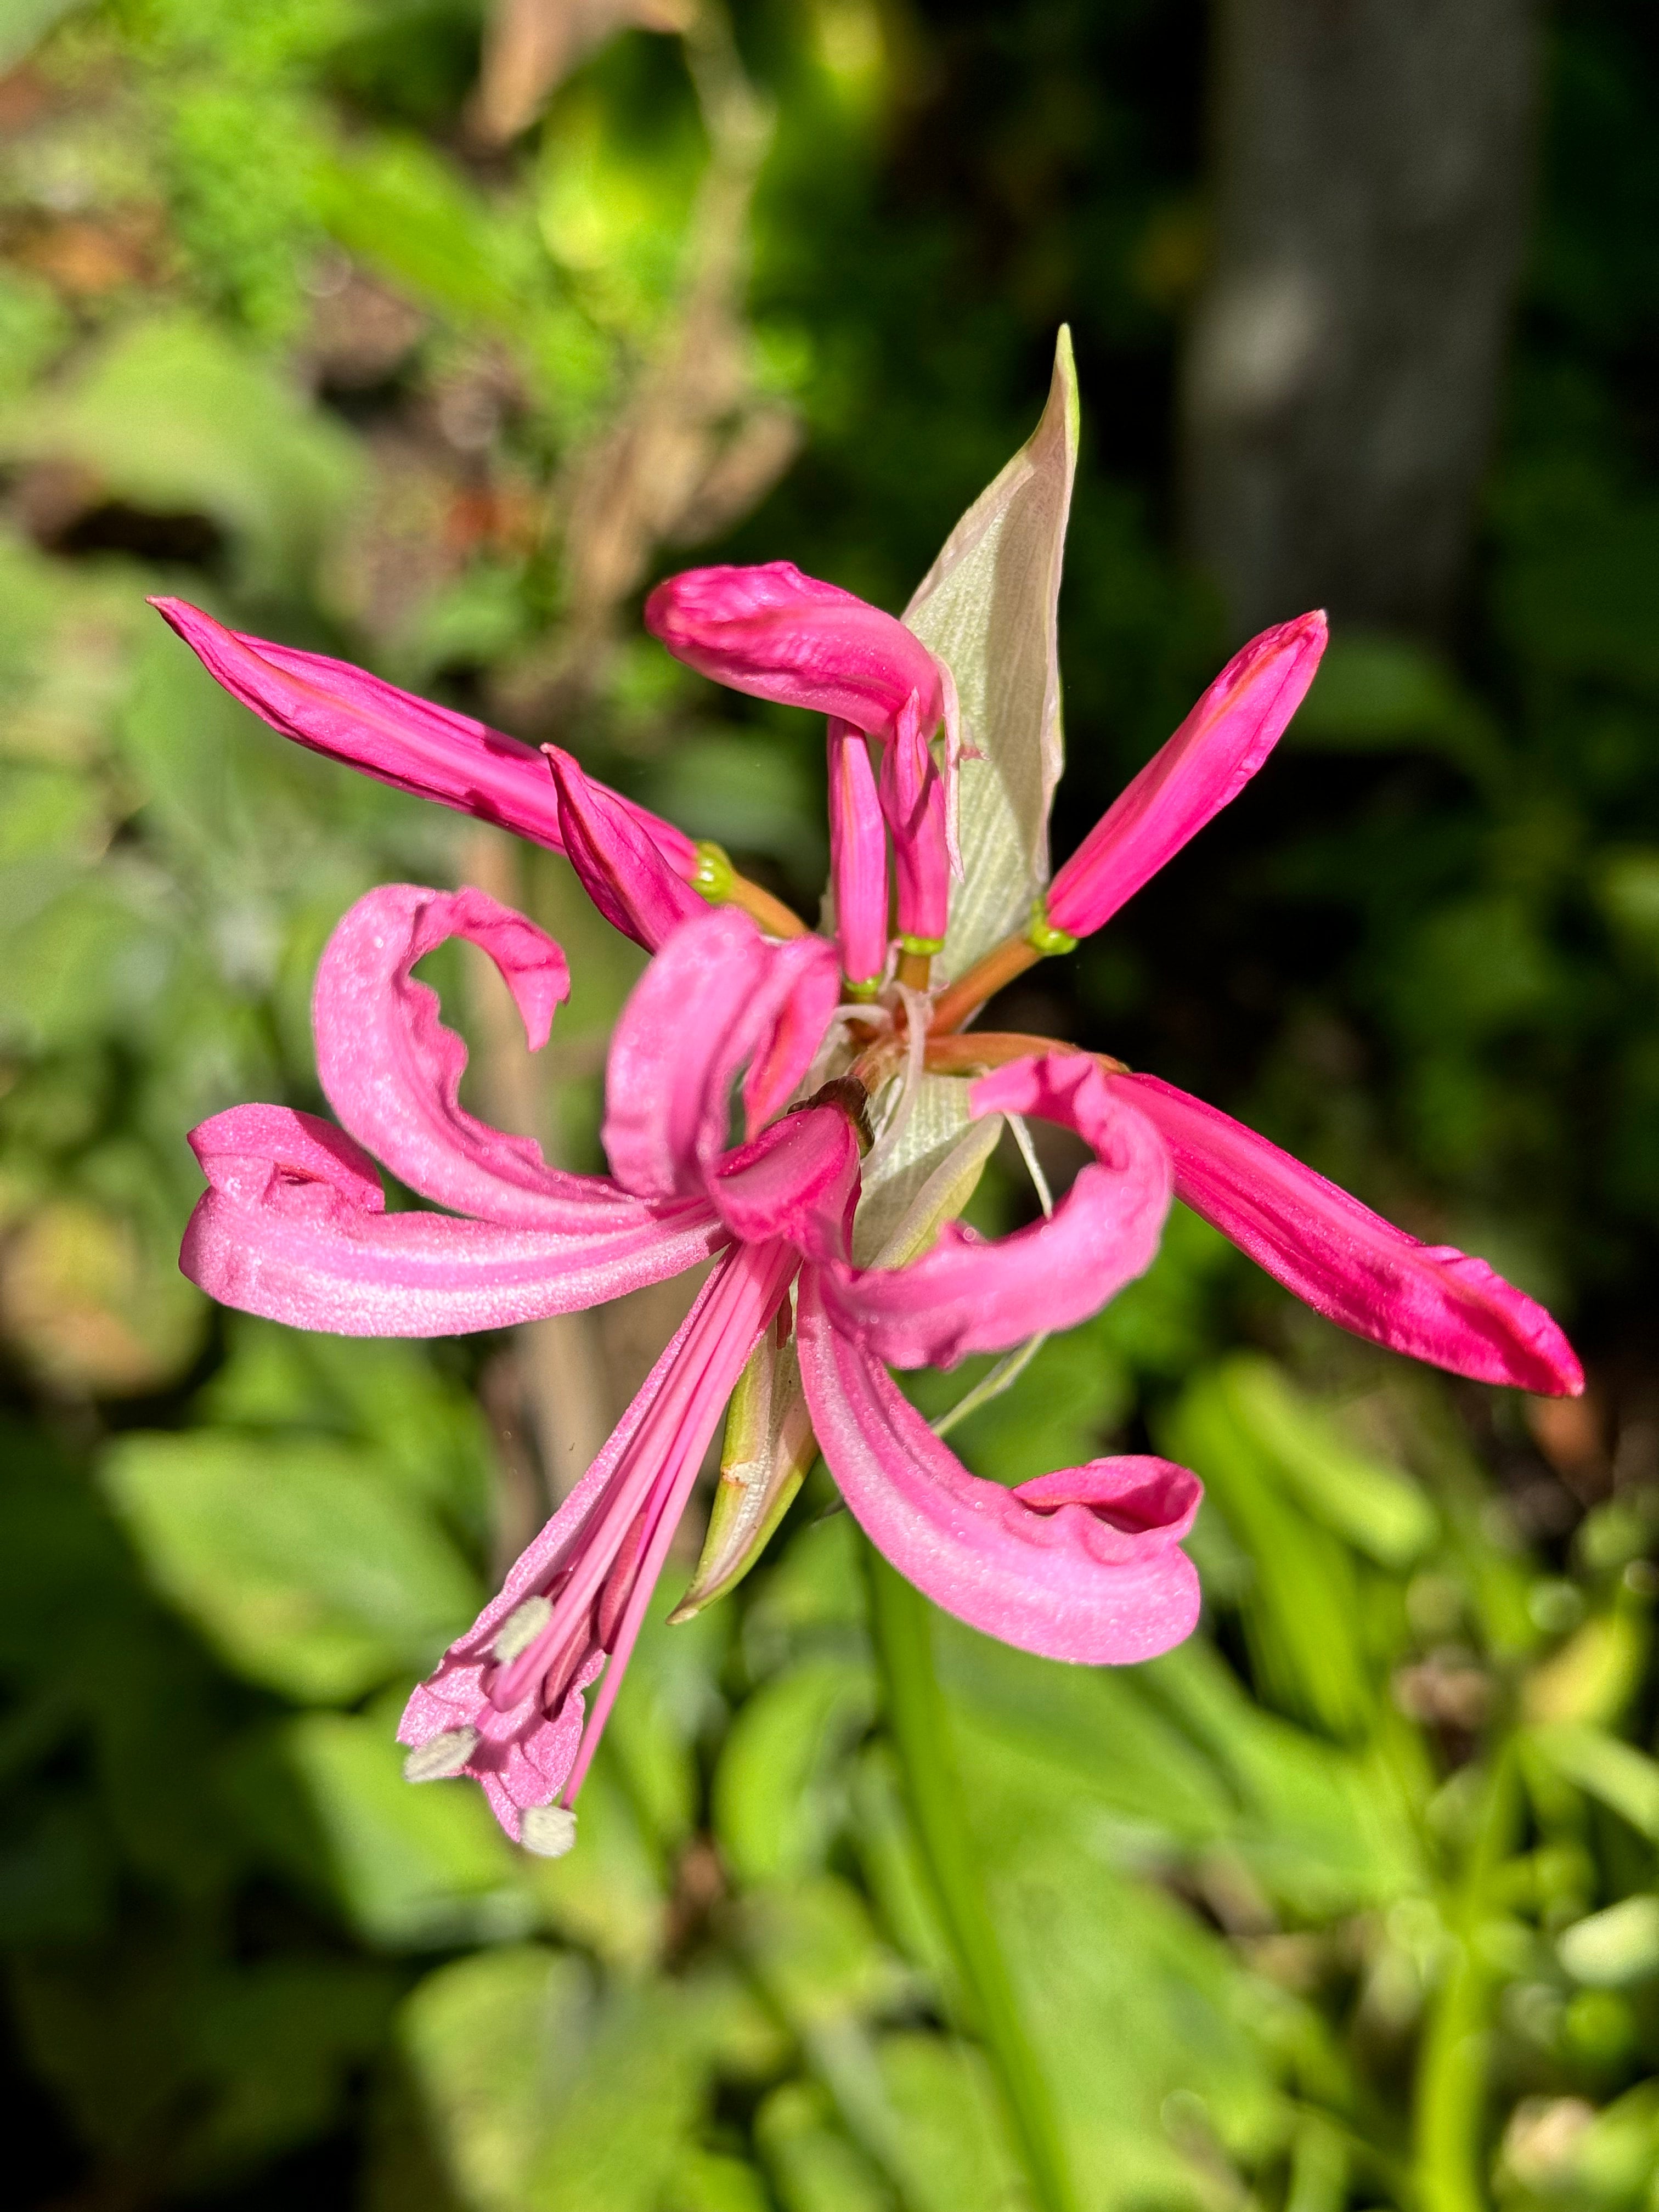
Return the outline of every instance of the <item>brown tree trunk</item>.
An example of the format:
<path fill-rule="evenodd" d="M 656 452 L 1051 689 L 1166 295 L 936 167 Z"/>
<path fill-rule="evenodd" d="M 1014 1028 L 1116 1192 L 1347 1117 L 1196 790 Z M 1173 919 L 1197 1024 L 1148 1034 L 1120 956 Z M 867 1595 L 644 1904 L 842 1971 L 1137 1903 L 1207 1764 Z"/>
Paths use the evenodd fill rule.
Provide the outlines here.
<path fill-rule="evenodd" d="M 1489 450 L 1504 347 L 1529 207 L 1538 48 L 1538 0 L 1217 0 L 1212 88 L 1216 226 L 1212 268 L 1192 328 L 1182 381 L 1184 487 L 1190 548 L 1220 584 L 1241 634 L 1320 604 L 1347 621 L 1441 633 L 1453 617 L 1467 562 L 1478 486 Z"/>

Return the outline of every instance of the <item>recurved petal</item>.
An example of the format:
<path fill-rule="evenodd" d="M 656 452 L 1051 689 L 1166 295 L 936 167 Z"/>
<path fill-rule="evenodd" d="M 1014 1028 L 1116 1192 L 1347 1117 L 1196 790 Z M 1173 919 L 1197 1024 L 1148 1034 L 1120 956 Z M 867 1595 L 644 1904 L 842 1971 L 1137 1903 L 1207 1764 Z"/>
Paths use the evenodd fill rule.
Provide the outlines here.
<path fill-rule="evenodd" d="M 1011 1063 L 973 1085 L 969 1100 L 975 1118 L 1001 1113 L 1037 1115 L 1073 1128 L 1092 1146 L 1097 1158 L 1083 1169 L 1050 1218 L 990 1243 L 954 1221 L 945 1224 L 930 1249 L 902 1267 L 863 1269 L 832 1264 L 822 1272 L 825 1308 L 876 1356 L 902 1367 L 950 1365 L 969 1352 L 1005 1349 L 1040 1331 L 1066 1329 L 1094 1313 L 1152 1263 L 1170 1200 L 1170 1165 L 1164 1146 L 1150 1121 L 1112 1098 L 1097 1064 L 1087 1054 L 1056 1053 Z"/>
<path fill-rule="evenodd" d="M 604 1142 L 615 1174 L 624 1188 L 648 1199 L 702 1194 L 727 1139 L 731 1087 L 745 1067 L 744 1097 L 750 1128 L 757 1129 L 787 1101 L 811 1063 L 840 991 L 834 948 L 813 935 L 780 943 L 766 939 L 749 917 L 733 909 L 702 910 L 677 931 L 637 983 L 617 1024 L 608 1061 Z"/>
<path fill-rule="evenodd" d="M 802 1276 L 798 1311 L 799 1359 L 814 1431 L 848 1506 L 866 1534 L 897 1570 L 941 1607 L 981 1631 L 1042 1656 L 1090 1663 L 1121 1663 L 1151 1657 L 1188 1635 L 1199 1612 L 1198 1577 L 1180 1547 L 1202 1492 L 1195 1477 L 1169 1462 L 1146 1457 L 1097 1461 L 1011 1489 L 973 1477 L 903 1397 L 879 1363 L 840 1329 L 823 1298 L 820 1271 L 807 1269 Z"/>
<path fill-rule="evenodd" d="M 1173 1158 L 1176 1194 L 1313 1309 L 1358 1335 L 1474 1379 L 1547 1395 L 1577 1395 L 1584 1386 L 1581 1364 L 1550 1314 L 1480 1261 L 1450 1247 L 1429 1247 L 1394 1226 L 1312 1170 L 1220 1111 L 1151 1075 L 1127 1074 L 1109 1078 L 1109 1088 L 1135 1104 L 1156 1126 Z"/>
<path fill-rule="evenodd" d="M 568 1231 L 510 1226 L 415 1211 L 387 1215 L 373 1164 L 346 1135 L 316 1117 L 269 1105 L 234 1109 L 198 1127 L 190 1139 L 210 1183 L 185 1231 L 180 1269 L 218 1302 L 294 1326 L 350 1335 L 433 1336 L 498 1328 L 596 1304 L 697 1264 L 728 1240 L 712 1210 L 695 1202 L 651 1209 L 620 1198 L 588 1213 L 584 1227 Z"/>
<path fill-rule="evenodd" d="M 1047 899 L 1047 915 L 1051 927 L 1079 938 L 1099 929 L 1116 910 L 1240 792 L 1265 761 L 1308 690 L 1328 641 L 1325 617 L 1314 611 L 1265 631 L 1243 647 L 1207 690 L 1174 735 L 1138 775 L 1056 874 Z"/>
<path fill-rule="evenodd" d="M 556 796 L 535 750 L 467 716 L 414 696 L 345 662 L 233 631 L 183 600 L 161 596 L 150 602 L 228 691 L 286 737 L 396 787 L 504 827 L 555 850 L 562 849 Z M 671 823 L 620 799 L 679 874 L 689 878 L 696 864 L 695 842 Z"/>
<path fill-rule="evenodd" d="M 441 1024 L 437 994 L 410 975 L 418 960 L 452 937 L 465 938 L 489 954 L 512 990 L 533 1050 L 546 1042 L 555 1010 L 568 994 L 568 970 L 560 947 L 528 920 L 473 888 L 450 893 L 399 884 L 372 890 L 349 909 L 325 948 L 313 990 L 313 1020 L 321 1086 L 344 1127 L 410 1188 L 451 1209 L 500 1224 L 580 1234 L 592 1227 L 608 1231 L 639 1215 L 638 1205 L 607 1179 L 550 1169 L 533 1139 L 495 1130 L 461 1108 L 458 1091 L 468 1053 L 462 1039 Z"/>
<path fill-rule="evenodd" d="M 649 951 L 655 951 L 682 921 L 703 910 L 703 902 L 669 864 L 624 800 L 586 776 L 572 756 L 555 745 L 543 748 L 556 790 L 564 850 L 595 905 L 612 925 Z"/>
<path fill-rule="evenodd" d="M 831 1104 L 794 1113 L 763 1130 L 759 1137 L 725 1155 L 709 1183 L 709 1194 L 727 1226 L 744 1243 L 782 1237 L 809 1259 L 845 1259 L 849 1250 L 853 1214 L 858 1199 L 860 1157 L 856 1138 L 846 1115 Z"/>
<path fill-rule="evenodd" d="M 645 603 L 645 623 L 679 659 L 722 684 L 763 698 L 825 713 L 877 737 L 890 737 L 908 702 L 927 739 L 945 716 L 946 678 L 932 653 L 900 622 L 839 587 L 805 575 L 793 563 L 780 562 L 750 567 L 713 567 L 683 573 L 656 586 Z"/>

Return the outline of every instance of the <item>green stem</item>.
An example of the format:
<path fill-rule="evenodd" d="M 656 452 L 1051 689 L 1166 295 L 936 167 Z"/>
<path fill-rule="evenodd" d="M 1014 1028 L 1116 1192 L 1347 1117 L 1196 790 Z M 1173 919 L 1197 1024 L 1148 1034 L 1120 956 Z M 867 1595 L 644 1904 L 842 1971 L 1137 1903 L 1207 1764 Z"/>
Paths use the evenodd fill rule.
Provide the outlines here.
<path fill-rule="evenodd" d="M 1419 2202 L 1425 2212 L 1486 2212 L 1489 2203 L 1481 2150 L 1487 2087 L 1486 2013 L 1495 1977 L 1479 1955 L 1479 1936 L 1494 1877 L 1511 1848 L 1519 1808 L 1518 1778 L 1513 1747 L 1505 1743 L 1494 1753 L 1448 1926 L 1455 1948 L 1425 2029 L 1417 2068 L 1415 2149 Z"/>
<path fill-rule="evenodd" d="M 870 1620 L 889 1731 L 896 1753 L 912 1822 L 967 2000 L 1002 2095 L 1012 2135 L 1039 2212 L 1077 2212 L 1075 2197 L 1048 2085 L 1025 2031 L 999 1936 L 989 1910 L 969 1826 L 967 1802 L 953 1753 L 948 1716 L 933 1666 L 929 1603 L 867 1543 L 862 1545 L 868 1593 Z"/>

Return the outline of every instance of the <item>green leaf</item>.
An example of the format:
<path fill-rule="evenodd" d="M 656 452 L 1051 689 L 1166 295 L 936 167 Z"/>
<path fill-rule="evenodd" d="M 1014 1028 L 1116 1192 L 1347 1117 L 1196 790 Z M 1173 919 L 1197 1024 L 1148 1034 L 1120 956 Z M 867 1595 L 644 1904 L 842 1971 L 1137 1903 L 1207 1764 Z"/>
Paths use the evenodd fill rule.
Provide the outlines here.
<path fill-rule="evenodd" d="M 1659 1763 L 1638 1749 L 1592 1727 L 1563 1723 L 1534 1729 L 1529 1739 L 1562 1776 L 1614 1811 L 1650 1839 L 1659 1844 Z"/>
<path fill-rule="evenodd" d="M 230 1967 L 152 1928 L 91 1953 L 46 1952 L 19 1964 L 11 1985 L 25 2044 L 35 2069 L 54 2087 L 86 2138 L 118 2167 L 143 2160 L 168 2195 L 230 2180 L 264 2160 L 313 2138 L 338 2124 L 350 2080 L 381 2041 L 395 1991 L 385 1970 L 359 1960 L 289 1956 Z"/>
<path fill-rule="evenodd" d="M 851 2021 L 866 2020 L 900 2002 L 910 1993 L 909 1978 L 878 1939 L 860 1893 L 835 1875 L 823 1875 L 757 1889 L 741 1901 L 740 1941 L 768 1996 L 797 2033 L 810 2039 Z"/>
<path fill-rule="evenodd" d="M 417 1949 L 521 1936 L 532 1926 L 537 1911 L 524 1862 L 507 1843 L 475 1784 L 457 1781 L 412 1786 L 402 1778 L 403 1753 L 394 1741 L 395 1710 L 365 1717 L 317 1713 L 297 1717 L 242 1746 L 227 1768 L 225 1790 L 256 1848 L 307 1891 L 329 1901 L 368 1942 L 385 1948 Z"/>
<path fill-rule="evenodd" d="M 814 2084 L 788 2083 L 773 2092 L 757 2113 L 755 2132 L 784 2212 L 894 2212 L 894 2197 L 874 2164 L 834 2124 L 829 2096 Z"/>
<path fill-rule="evenodd" d="M 459 1556 L 403 1486 L 369 1455 L 319 1440 L 264 1442 L 221 1431 L 178 1435 L 135 1434 L 117 1443 L 104 1461 L 102 1482 L 160 1590 L 198 1626 L 235 1672 L 306 1702 L 348 1702 L 403 1669 L 425 1669 L 476 1609 L 477 1589 Z"/>
<path fill-rule="evenodd" d="M 1254 1571 L 1239 1604 L 1259 1686 L 1280 1709 L 1310 1719 L 1335 1735 L 1355 1736 L 1365 1730 L 1376 1697 L 1362 1640 L 1357 1579 L 1352 1556 L 1328 1531 L 1310 1522 L 1298 1498 L 1289 1498 L 1276 1461 L 1238 1415 L 1221 1371 L 1200 1374 L 1158 1427 L 1159 1447 L 1169 1455 L 1198 1470 Z"/>
<path fill-rule="evenodd" d="M 1048 817 L 1063 760 L 1057 628 L 1058 594 L 1079 436 L 1079 403 L 1069 331 L 1061 328 L 1048 403 L 1035 433 L 958 522 L 905 611 L 904 623 L 949 665 L 956 680 L 968 740 L 981 756 L 961 763 L 959 832 L 965 876 L 954 892 L 943 964 L 956 975 L 1024 922 L 1048 875 Z"/>
<path fill-rule="evenodd" d="M 754 1691 L 738 1711 L 724 1746 L 714 1786 L 714 1825 L 724 1852 L 738 1879 L 756 1883 L 800 1876 L 823 1863 L 840 1812 L 838 1755 L 869 1724 L 874 1692 L 866 1668 L 850 1660 L 825 1656 L 802 1660 Z"/>
<path fill-rule="evenodd" d="M 896 2136 L 903 2202 L 917 2212 L 1002 2212 L 1018 2194 L 1019 2180 L 1004 2140 L 994 2086 L 981 2055 L 969 2046 L 933 2035 L 908 2033 L 887 2035 L 878 2044 L 878 2062 L 886 2097 L 898 2123 Z"/>
<path fill-rule="evenodd" d="M 571 2071 L 581 2050 L 591 1992 L 589 1972 L 579 1959 L 541 1946 L 524 1945 L 490 1951 L 440 1967 L 421 1982 L 401 2008 L 397 2042 L 444 2174 L 467 2212 L 505 2212 L 521 2206 L 550 2087 Z M 397 2199 L 375 2190 L 373 2197 L 389 2212 L 400 2212 Z"/>
<path fill-rule="evenodd" d="M 508 331 L 519 328 L 545 283 L 528 226 L 500 216 L 435 148 L 416 137 L 384 135 L 355 153 L 319 163 L 311 181 L 315 213 L 341 245 L 423 302 L 466 325 L 479 320 Z"/>
<path fill-rule="evenodd" d="M 700 2112 L 707 2063 L 695 1998 L 670 1984 L 658 1984 L 647 1996 L 622 1992 L 596 2004 L 587 1973 L 574 1959 L 528 1946 L 459 1961 L 428 1977 L 406 2002 L 398 2040 L 443 2167 L 460 2203 L 478 2212 L 656 2212 Z"/>
<path fill-rule="evenodd" d="M 881 1158 L 874 1175 L 864 1182 L 854 1228 L 854 1256 L 860 1266 L 872 1265 L 886 1247 L 911 1243 L 924 1222 L 937 1218 L 938 1201 L 965 1204 L 1000 1133 L 1000 1117 L 994 1117 L 994 1133 L 971 1121 L 969 1099 L 971 1085 L 958 1077 L 924 1074 L 918 1079 L 909 1116 L 892 1148 Z"/>
<path fill-rule="evenodd" d="M 255 589 L 299 589 L 311 578 L 324 544 L 353 494 L 360 471 L 358 447 L 343 428 L 304 406 L 291 388 L 209 325 L 179 316 L 147 321 L 123 331 L 87 362 L 69 383 L 0 409 L 0 453 L 13 459 L 71 460 L 94 473 L 106 495 L 156 513 L 204 513 L 227 531 L 237 549 L 245 580 Z"/>
<path fill-rule="evenodd" d="M 1413 1478 L 1397 1467 L 1356 1448 L 1333 1419 L 1295 1387 L 1283 1370 L 1264 1357 L 1243 1356 L 1227 1361 L 1219 1371 L 1222 1389 L 1243 1430 L 1270 1455 L 1284 1483 L 1319 1520 L 1379 1565 L 1397 1569 L 1411 1565 L 1433 1542 L 1439 1524 L 1432 1505 Z"/>

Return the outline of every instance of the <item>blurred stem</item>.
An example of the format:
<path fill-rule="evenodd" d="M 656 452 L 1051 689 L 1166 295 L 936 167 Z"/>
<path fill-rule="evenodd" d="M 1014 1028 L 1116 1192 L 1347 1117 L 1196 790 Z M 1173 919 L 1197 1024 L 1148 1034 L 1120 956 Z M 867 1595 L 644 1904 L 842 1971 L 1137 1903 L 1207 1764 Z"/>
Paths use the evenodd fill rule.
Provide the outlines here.
<path fill-rule="evenodd" d="M 860 1545 L 866 1580 L 870 1622 L 889 1733 L 897 1758 L 912 1823 L 976 2031 L 990 2059 L 1034 2204 L 1042 2212 L 1077 2212 L 1075 2198 L 1048 2088 L 1024 2028 L 971 1840 L 966 1799 L 956 1765 L 947 1713 L 933 1665 L 929 1602 L 866 1541 Z"/>
<path fill-rule="evenodd" d="M 1513 1744 L 1499 1746 L 1485 1782 L 1449 1924 L 1455 1952 L 1437 1994 L 1419 2050 L 1415 2099 L 1415 2156 L 1421 2212 L 1486 2212 L 1489 2202 L 1481 2142 L 1487 2085 L 1486 2013 L 1496 1977 L 1480 1957 L 1479 1938 L 1497 1874 L 1512 1849 L 1520 1811 L 1519 1777 Z"/>

